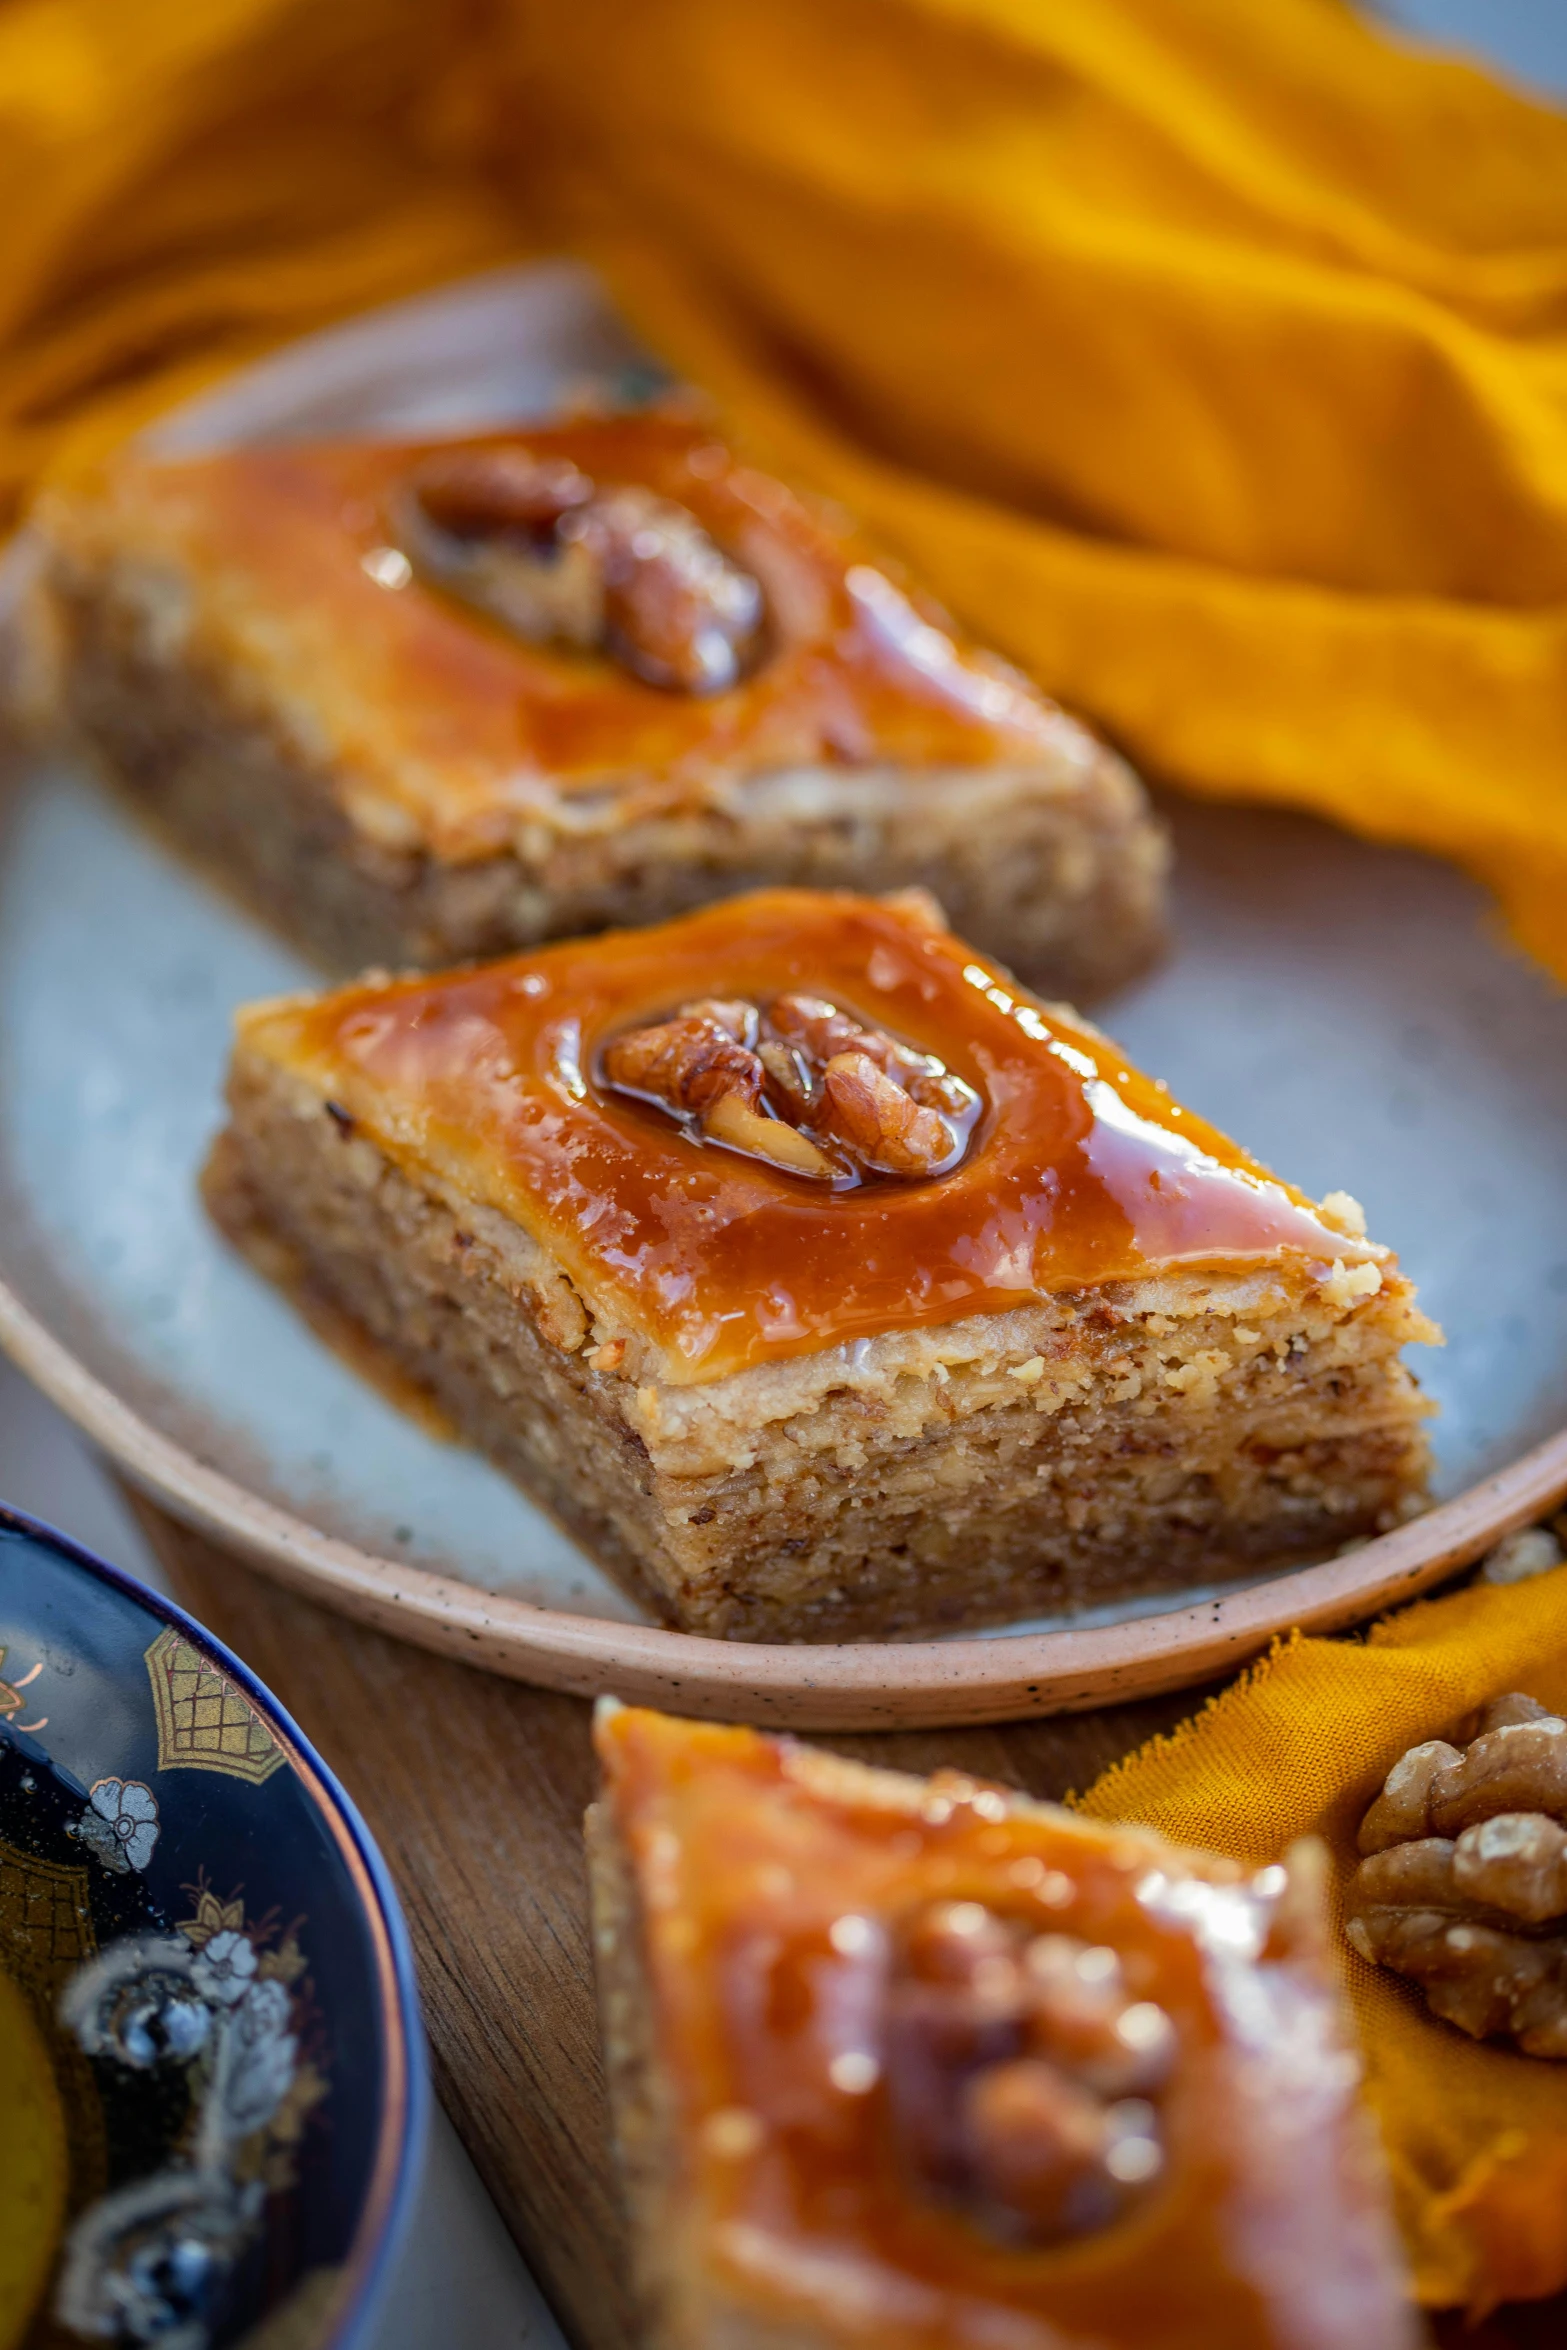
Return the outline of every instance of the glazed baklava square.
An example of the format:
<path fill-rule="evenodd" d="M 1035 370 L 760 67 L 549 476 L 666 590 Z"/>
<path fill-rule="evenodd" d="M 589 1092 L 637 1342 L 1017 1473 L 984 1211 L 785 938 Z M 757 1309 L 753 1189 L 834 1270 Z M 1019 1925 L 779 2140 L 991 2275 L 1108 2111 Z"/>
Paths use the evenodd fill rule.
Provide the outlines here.
<path fill-rule="evenodd" d="M 588 1821 L 597 1969 L 609 2081 L 649 2350 L 949 2350 L 1411 2350 L 1424 2335 L 1410 2307 L 1374 2131 L 1356 2096 L 1358 2069 L 1328 1963 L 1320 1846 L 1259 1871 L 1127 1827 L 1099 1825 L 949 1771 L 918 1780 L 744 1731 L 609 1706 L 596 1723 L 604 1790 Z"/>
<path fill-rule="evenodd" d="M 435 977 L 384 978 L 243 1010 L 206 1197 L 222 1226 L 300 1293 L 347 1317 L 659 1619 L 693 1632 L 760 1642 L 924 1635 L 1211 1582 L 1326 1553 L 1418 1507 L 1427 1470 L 1423 1404 L 1400 1350 L 1434 1334 L 1393 1259 L 1342 1195 L 1315 1206 L 1132 1069 L 1107 1039 L 951 934 L 927 900 L 777 890 L 728 901 L 654 929 L 610 934 Z"/>
<path fill-rule="evenodd" d="M 123 456 L 90 485 L 52 495 L 39 514 L 61 712 L 72 735 L 143 811 L 331 971 L 446 964 L 611 925 L 650 922 L 764 882 L 850 888 L 934 885 L 969 934 L 1043 987 L 1088 996 L 1148 962 L 1161 936 L 1165 843 L 1141 787 L 1121 760 L 894 576 L 843 524 L 740 459 L 691 415 L 642 412 L 460 442 L 258 446 L 180 462 Z"/>

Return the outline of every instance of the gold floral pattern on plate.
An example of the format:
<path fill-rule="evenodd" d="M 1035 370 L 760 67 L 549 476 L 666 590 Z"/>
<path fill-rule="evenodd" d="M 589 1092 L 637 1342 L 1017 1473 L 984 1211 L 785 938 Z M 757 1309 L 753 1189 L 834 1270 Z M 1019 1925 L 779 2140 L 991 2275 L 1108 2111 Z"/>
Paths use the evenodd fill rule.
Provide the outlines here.
<path fill-rule="evenodd" d="M 195 1768 L 221 1772 L 260 1786 L 285 1760 L 284 1751 L 242 1693 L 171 1625 L 159 1634 L 145 1652 L 157 1720 L 159 1769 Z"/>
<path fill-rule="evenodd" d="M 0 1842 L 0 1969 L 35 1994 L 48 2007 L 76 1967 L 95 1953 L 97 1945 L 89 1904 L 87 1866 L 63 1865 Z"/>

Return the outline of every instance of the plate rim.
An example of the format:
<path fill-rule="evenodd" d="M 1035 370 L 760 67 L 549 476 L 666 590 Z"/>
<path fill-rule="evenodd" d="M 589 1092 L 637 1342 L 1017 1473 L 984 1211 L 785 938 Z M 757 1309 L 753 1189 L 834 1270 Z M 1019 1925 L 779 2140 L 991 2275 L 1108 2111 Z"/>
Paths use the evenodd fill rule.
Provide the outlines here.
<path fill-rule="evenodd" d="M 547 1607 L 375 1554 L 263 1498 L 155 1426 L 85 1365 L 0 1277 L 0 1349 L 142 1490 L 180 1519 L 278 1580 L 371 1627 L 505 1677 L 585 1697 L 607 1694 L 679 1713 L 810 1730 L 925 1728 L 1021 1719 L 1127 1701 L 1229 1674 L 1291 1630 L 1326 1632 L 1369 1619 L 1470 1564 L 1506 1533 L 1535 1521 L 1567 1495 L 1567 1427 L 1422 1515 L 1344 1555 L 1179 1607 L 1103 1625 L 904 1642 L 781 1644 L 735 1642 Z"/>
<path fill-rule="evenodd" d="M 390 1872 L 359 1810 L 343 1785 L 268 1686 L 213 1632 L 174 1601 L 49 1523 L 0 1499 L 0 1534 L 15 1532 L 65 1559 L 191 1640 L 238 1685 L 277 1739 L 329 1833 L 369 1925 L 384 2028 L 384 2105 L 370 2178 L 350 2249 L 341 2266 L 342 2287 L 327 2330 L 318 2337 L 318 2350 L 366 2350 L 425 2168 L 429 2133 L 431 2090 L 412 1945 Z M 0 1322 L 14 1300 L 1 1282 Z"/>

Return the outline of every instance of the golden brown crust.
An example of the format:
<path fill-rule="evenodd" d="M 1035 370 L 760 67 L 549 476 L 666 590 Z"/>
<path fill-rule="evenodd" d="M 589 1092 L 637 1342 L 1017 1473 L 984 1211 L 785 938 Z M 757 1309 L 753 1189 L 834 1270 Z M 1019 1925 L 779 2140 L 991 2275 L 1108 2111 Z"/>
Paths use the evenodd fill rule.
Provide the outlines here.
<path fill-rule="evenodd" d="M 206 1197 L 220 1224 L 317 1316 L 323 1301 L 552 1511 L 645 1607 L 691 1631 L 750 1639 L 896 1638 L 1220 1579 L 1258 1561 L 1317 1553 L 1394 1515 L 1424 1469 L 1421 1406 L 1397 1351 L 1421 1326 L 1396 1276 L 1369 1298 L 1330 1300 L 1325 1285 L 1260 1268 L 1225 1276 L 1180 1276 L 1081 1294 L 836 1346 L 692 1387 L 661 1384 L 657 1354 L 583 1297 L 560 1262 L 516 1224 L 450 1184 L 413 1181 L 327 1099 L 270 1060 L 240 1051 L 230 1079 L 231 1126 L 215 1151 Z"/>
<path fill-rule="evenodd" d="M 1353 2097 L 1354 2068 L 1322 1963 L 1321 1889 L 1306 1858 L 1260 1876 L 1134 1830 L 1103 1828 L 948 1773 L 914 1781 L 743 1732 L 602 1708 L 596 1732 L 606 1780 L 594 1827 L 594 1877 L 615 2096 L 642 2280 L 653 2297 L 657 2350 L 704 2350 L 745 2340 L 815 2350 L 874 2339 L 884 2350 L 935 2350 L 956 2340 L 1004 2340 L 1019 2350 L 1155 2350 L 1163 2342 L 1212 2350 L 1405 2350 L 1414 2340 L 1371 2132 Z M 1129 2044 L 1152 2047 L 1151 2006 L 1174 2034 L 1159 2072 L 1144 2071 L 1140 2131 L 1158 2133 L 1158 2152 L 1128 2164 L 1130 2200 L 1080 2204 L 1066 2238 L 1021 2235 L 944 2170 L 922 2170 L 906 2134 L 933 2114 L 905 2098 L 922 2059 L 906 2023 L 931 2032 L 953 2094 L 969 2095 L 1032 2012 L 1024 1973 L 1001 1984 L 987 1955 L 954 2005 L 908 2007 L 892 1953 L 933 1898 L 950 1923 L 942 1966 L 986 1917 L 1042 1960 L 1055 1997 L 1071 1989 L 1026 2068 L 1032 2084 L 1081 2064 L 1080 2000 L 1116 1975 L 1138 1994 Z M 984 2092 L 986 2127 L 1008 2129 L 1018 2113 Z"/>
<path fill-rule="evenodd" d="M 679 2247 L 684 2199 L 668 2084 L 657 2067 L 637 1887 L 610 1808 L 600 1801 L 590 1807 L 583 1821 L 591 1897 L 594 1962 L 601 2034 L 621 2185 L 629 2217 L 635 2288 L 645 2327 L 647 2350 L 680 2350 L 682 2330 L 673 2308 L 679 2285 Z"/>
<path fill-rule="evenodd" d="M 238 1019 L 242 1050 L 291 1073 L 342 1108 L 414 1180 L 434 1178 L 508 1217 L 559 1257 L 597 1313 L 655 1349 L 662 1382 L 692 1385 L 838 1343 L 1170 1272 L 1274 1263 L 1374 1297 L 1389 1254 L 1341 1227 L 1142 1075 L 1065 1007 L 1045 1005 L 952 934 L 933 929 L 904 904 L 834 893 L 771 891 L 736 899 L 654 930 L 620 934 L 430 979 L 371 980 L 324 997 L 248 1007 Z M 635 1031 L 699 996 L 771 1005 L 830 998 L 834 1022 L 859 1035 L 884 1034 L 958 1078 L 979 1106 L 967 1147 L 934 1180 L 865 1182 L 844 1193 L 725 1147 L 618 1092 L 603 1063 Z"/>
<path fill-rule="evenodd" d="M 1117 759 L 1017 678 L 969 647 L 832 527 L 687 425 L 645 418 L 529 436 L 546 460 L 558 449 L 689 510 L 761 580 L 770 608 L 763 652 L 726 691 L 676 693 L 645 682 L 606 654 L 526 641 L 414 574 L 395 540 L 400 497 L 432 453 L 426 445 L 267 449 L 172 465 L 123 460 L 97 487 L 48 504 L 49 590 L 64 650 L 63 702 L 76 730 L 137 798 L 336 969 L 370 957 L 441 962 L 618 921 L 650 920 L 758 880 L 880 885 L 937 881 L 979 937 L 1044 984 L 1089 992 L 1143 964 L 1159 939 L 1164 847 L 1139 786 Z"/>
<path fill-rule="evenodd" d="M 915 905 L 772 891 L 668 925 L 427 980 L 370 980 L 332 995 L 253 1006 L 240 1015 L 225 1135 L 207 1189 L 214 1214 L 258 1258 L 283 1244 L 309 1292 L 352 1318 L 456 1423 L 559 1515 L 628 1590 L 684 1630 L 744 1640 L 915 1637 L 1170 1589 L 1309 1557 L 1397 1521 L 1425 1479 L 1424 1409 L 1398 1351 L 1429 1332 L 1389 1254 L 1366 1241 L 1345 1201 L 1316 1209 L 1122 1063 L 1112 1043 L 1062 1009 L 1035 1002 Z M 845 1064 L 886 1077 L 904 1108 L 935 1119 L 951 1163 L 917 1176 L 880 1131 L 851 1151 L 827 1090 Z M 829 1159 L 826 1177 L 784 1163 L 714 1117 L 725 1105 Z M 802 1088 L 801 1124 L 767 1090 L 786 1079 Z"/>
<path fill-rule="evenodd" d="M 1080 755 L 1090 740 L 1013 672 L 974 649 L 780 485 L 743 467 L 702 427 L 641 415 L 508 435 L 507 446 L 580 467 L 591 478 L 673 496 L 760 578 L 769 599 L 770 657 L 723 705 L 649 686 L 612 661 L 587 662 L 499 627 L 476 627 L 465 607 L 410 583 L 406 567 L 378 562 L 396 536 L 398 499 L 444 445 L 373 442 L 271 447 L 170 464 L 126 460 L 103 482 L 100 505 L 58 503 L 44 519 L 65 569 L 115 545 L 185 584 L 187 628 L 249 663 L 258 692 L 324 727 L 345 759 L 344 796 L 373 836 L 459 860 L 501 847 L 532 806 L 534 777 L 582 789 L 635 782 L 669 804 L 703 799 L 708 776 L 884 761 L 956 769 Z"/>

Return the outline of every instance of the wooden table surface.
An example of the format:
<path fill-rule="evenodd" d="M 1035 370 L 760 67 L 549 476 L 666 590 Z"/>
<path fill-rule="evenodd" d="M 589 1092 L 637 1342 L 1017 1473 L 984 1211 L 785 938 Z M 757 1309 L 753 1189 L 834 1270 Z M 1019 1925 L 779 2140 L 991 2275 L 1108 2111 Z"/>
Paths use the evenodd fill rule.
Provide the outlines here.
<path fill-rule="evenodd" d="M 636 2341 L 597 2036 L 580 1821 L 594 1781 L 586 1703 L 485 1675 L 352 1624 L 269 1582 L 133 1495 L 131 1501 L 185 1606 L 250 1664 L 294 1716 L 359 1805 L 395 1877 L 415 1944 L 437 2089 L 488 2188 L 577 2350 L 631 2350 Z M 1205 1692 L 1190 1692 L 1084 1715 L 968 1730 L 830 1738 L 834 1750 L 923 1772 L 943 1762 L 1050 1798 L 1087 1785 L 1112 1761 L 1189 1712 Z M 1443 2318 L 1437 2340 L 1469 2350 L 1557 2350 L 1567 2339 L 1567 2298 L 1506 2311 L 1474 2329 Z"/>

